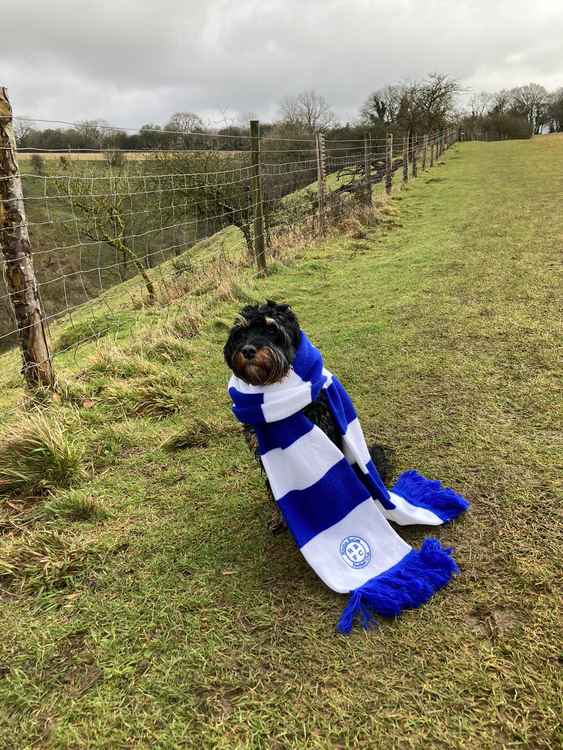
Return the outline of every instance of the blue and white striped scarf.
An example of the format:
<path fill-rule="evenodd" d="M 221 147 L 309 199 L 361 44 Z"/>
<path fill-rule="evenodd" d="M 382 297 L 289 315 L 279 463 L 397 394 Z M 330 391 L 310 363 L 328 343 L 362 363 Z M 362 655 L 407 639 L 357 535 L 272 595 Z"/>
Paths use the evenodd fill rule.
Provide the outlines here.
<path fill-rule="evenodd" d="M 233 413 L 240 422 L 252 425 L 256 432 L 261 460 L 276 500 L 295 540 L 306 560 L 327 586 L 337 592 L 352 594 L 337 626 L 340 632 L 348 633 L 358 612 L 366 627 L 374 613 L 384 616 L 397 616 L 403 609 L 417 607 L 424 603 L 459 571 L 449 549 L 444 549 L 437 540 L 427 538 L 418 552 L 403 541 L 388 523 L 440 525 L 456 517 L 468 508 L 468 502 L 454 491 L 411 470 L 403 473 L 390 491 L 385 487 L 369 454 L 362 430 L 350 398 L 337 378 L 324 368 L 321 354 L 302 332 L 295 360 L 288 374 L 281 382 L 264 386 L 252 386 L 233 375 L 229 382 L 229 393 L 233 403 Z M 338 449 L 325 433 L 305 416 L 302 410 L 319 396 L 322 388 L 342 436 L 343 452 Z"/>

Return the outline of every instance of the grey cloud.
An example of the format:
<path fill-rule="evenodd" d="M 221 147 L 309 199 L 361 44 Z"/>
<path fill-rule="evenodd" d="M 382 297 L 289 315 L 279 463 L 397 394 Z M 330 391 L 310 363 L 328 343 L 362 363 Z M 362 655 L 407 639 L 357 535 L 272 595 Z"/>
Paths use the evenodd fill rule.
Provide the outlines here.
<path fill-rule="evenodd" d="M 224 111 L 255 112 L 264 118 L 274 115 L 280 98 L 312 86 L 326 96 L 342 119 L 353 117 L 369 92 L 383 84 L 421 76 L 431 71 L 447 71 L 475 89 L 515 85 L 533 80 L 551 87 L 563 84 L 563 12 L 559 0 L 544 0 L 540 2 L 463 0 L 457 2 L 398 0 L 261 0 L 218 0 L 102 1 L 94 5 L 83 0 L 22 0 L 8 8 L 4 0 L 0 50 L 1 83 L 9 86 L 14 107 L 21 114 L 66 120 L 102 117 L 116 124 L 135 127 L 145 122 L 164 122 L 175 109 L 191 109 L 219 119 Z"/>

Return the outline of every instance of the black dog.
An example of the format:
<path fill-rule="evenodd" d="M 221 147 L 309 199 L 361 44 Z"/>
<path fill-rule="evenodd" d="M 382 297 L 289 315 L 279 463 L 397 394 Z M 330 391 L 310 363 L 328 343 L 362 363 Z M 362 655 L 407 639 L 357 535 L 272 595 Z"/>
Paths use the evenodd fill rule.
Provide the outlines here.
<path fill-rule="evenodd" d="M 265 304 L 244 307 L 232 328 L 224 349 L 226 363 L 237 377 L 252 385 L 272 384 L 279 381 L 288 374 L 299 344 L 301 332 L 297 318 L 289 306 L 268 300 Z M 342 450 L 342 437 L 322 389 L 319 397 L 304 409 L 303 413 L 328 436 L 338 448 Z M 371 456 L 384 482 L 390 473 L 389 449 L 374 444 L 370 449 Z M 243 432 L 246 442 L 259 461 L 259 455 L 255 431 L 251 425 L 243 425 Z M 284 530 L 286 526 L 276 504 L 270 527 L 274 534 Z M 265 480 L 270 497 L 274 500 L 269 483 Z"/>

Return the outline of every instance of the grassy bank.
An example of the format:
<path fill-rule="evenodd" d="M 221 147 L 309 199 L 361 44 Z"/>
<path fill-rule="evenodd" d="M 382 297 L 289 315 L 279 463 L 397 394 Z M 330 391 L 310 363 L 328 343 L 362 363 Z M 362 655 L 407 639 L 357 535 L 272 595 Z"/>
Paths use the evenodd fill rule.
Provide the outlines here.
<path fill-rule="evenodd" d="M 546 136 L 529 142 L 469 143 L 453 148 L 442 163 L 392 199 L 391 222 L 365 227 L 356 238 L 336 237 L 300 251 L 260 282 L 241 269 L 239 282 L 197 309 L 181 305 L 144 311 L 138 326 L 125 324 L 99 342 L 62 355 L 57 363 L 67 385 L 64 395 L 41 410 L 48 423 L 64 424 L 45 461 L 65 454 L 72 471 L 54 476 L 47 487 L 27 469 L 29 483 L 3 503 L 0 551 L 0 748 L 349 748 L 555 748 L 561 707 L 557 634 L 560 628 L 556 588 L 560 537 L 555 518 L 557 410 L 557 274 L 562 234 L 563 138 Z M 261 477 L 228 411 L 222 348 L 228 321 L 244 301 L 268 297 L 291 302 L 306 330 L 353 397 L 367 435 L 396 448 L 398 472 L 413 466 L 452 485 L 472 501 L 471 511 L 456 524 L 436 531 L 442 543 L 454 546 L 463 574 L 424 607 L 370 631 L 337 638 L 333 629 L 344 602 L 316 580 L 287 535 L 272 537 L 265 528 L 270 512 Z M 12 375 L 5 381 L 1 399 L 7 413 L 21 394 Z M 418 546 L 425 532 L 417 527 L 403 535 Z"/>

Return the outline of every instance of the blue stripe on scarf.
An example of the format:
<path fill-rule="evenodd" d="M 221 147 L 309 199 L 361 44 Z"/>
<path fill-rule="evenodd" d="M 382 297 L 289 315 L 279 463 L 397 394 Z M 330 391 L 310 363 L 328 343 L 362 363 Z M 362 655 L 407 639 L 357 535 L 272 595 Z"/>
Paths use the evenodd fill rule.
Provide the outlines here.
<path fill-rule="evenodd" d="M 312 430 L 315 425 L 301 412 L 299 412 L 281 421 L 268 423 L 267 426 L 256 425 L 255 431 L 257 436 L 260 454 L 263 455 L 269 451 L 278 448 L 284 449 L 290 446 L 297 440 Z"/>
<path fill-rule="evenodd" d="M 332 413 L 342 434 L 346 432 L 348 426 L 357 416 L 351 401 L 343 386 L 333 374 L 332 383 L 329 387 L 324 390 Z"/>
<path fill-rule="evenodd" d="M 321 479 L 311 486 L 302 490 L 293 490 L 277 501 L 299 547 L 303 546 L 315 536 L 337 523 L 358 505 L 371 497 L 368 490 L 351 471 L 346 459 L 342 459 L 329 470 Z"/>
<path fill-rule="evenodd" d="M 372 496 L 381 502 L 383 508 L 392 509 L 396 507 L 390 498 L 389 492 L 380 477 L 376 467 L 371 459 L 366 466 L 368 472 L 366 475 L 357 464 L 351 464 L 358 477 L 366 486 L 370 491 Z"/>
<path fill-rule="evenodd" d="M 239 421 L 243 423 L 254 424 L 258 421 L 265 423 L 265 419 L 261 408 L 264 401 L 264 393 L 250 394 L 243 393 L 232 387 L 227 390 L 233 403 L 232 409 L 233 413 Z"/>
<path fill-rule="evenodd" d="M 301 333 L 301 338 L 292 367 L 295 372 L 302 380 L 314 383 L 324 377 L 322 373 L 323 367 L 323 362 L 319 352 L 308 339 L 304 333 Z"/>

